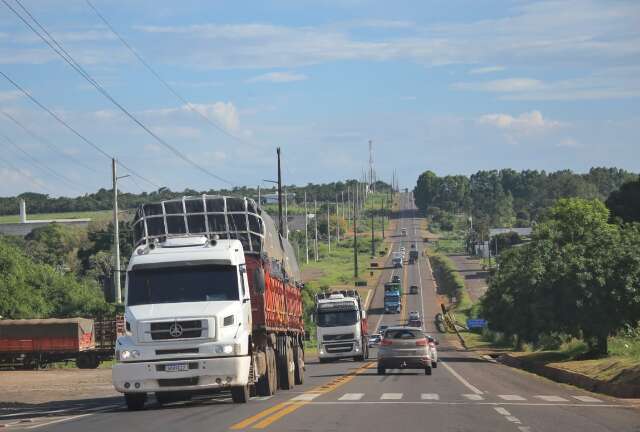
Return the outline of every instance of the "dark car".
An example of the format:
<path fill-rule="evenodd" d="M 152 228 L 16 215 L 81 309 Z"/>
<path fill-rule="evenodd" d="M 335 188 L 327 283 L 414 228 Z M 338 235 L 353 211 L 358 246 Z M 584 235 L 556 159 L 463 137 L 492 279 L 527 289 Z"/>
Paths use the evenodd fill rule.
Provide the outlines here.
<path fill-rule="evenodd" d="M 417 294 L 418 292 L 418 286 L 416 285 L 411 285 L 409 290 L 410 294 Z"/>

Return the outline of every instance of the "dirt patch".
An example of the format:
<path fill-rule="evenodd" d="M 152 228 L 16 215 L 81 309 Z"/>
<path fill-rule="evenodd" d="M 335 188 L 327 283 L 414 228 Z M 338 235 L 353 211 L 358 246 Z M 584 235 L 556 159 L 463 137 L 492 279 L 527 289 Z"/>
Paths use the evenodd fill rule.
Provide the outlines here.
<path fill-rule="evenodd" d="M 76 369 L 54 369 L 42 371 L 0 371 L 0 405 L 15 403 L 24 404 L 37 404 L 55 401 L 84 399 L 119 396 L 111 382 L 111 369 L 84 370 Z"/>
<path fill-rule="evenodd" d="M 303 269 L 301 273 L 302 279 L 305 282 L 316 280 L 324 276 L 326 274 L 323 270 L 315 268 L 311 268 L 307 267 L 307 268 Z"/>

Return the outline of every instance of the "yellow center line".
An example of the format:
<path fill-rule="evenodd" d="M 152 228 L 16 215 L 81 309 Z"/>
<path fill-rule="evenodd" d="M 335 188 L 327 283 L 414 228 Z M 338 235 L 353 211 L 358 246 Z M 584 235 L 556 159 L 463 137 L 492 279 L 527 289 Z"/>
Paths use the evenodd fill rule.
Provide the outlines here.
<path fill-rule="evenodd" d="M 403 292 L 401 297 L 402 307 L 401 320 L 402 324 L 406 324 L 407 310 L 407 296 L 409 288 L 407 284 L 408 276 L 407 266 L 403 266 Z"/>
<path fill-rule="evenodd" d="M 278 420 L 283 417 L 310 403 L 310 401 L 298 401 L 291 399 L 290 400 L 280 403 L 262 411 L 242 421 L 231 426 L 230 430 L 237 430 L 249 427 L 253 424 L 252 428 L 257 429 L 264 429 Z M 303 393 L 308 394 L 317 394 L 319 395 L 328 393 L 344 385 L 352 380 L 358 375 L 375 365 L 375 362 L 370 362 L 363 366 L 326 384 L 313 388 Z"/>

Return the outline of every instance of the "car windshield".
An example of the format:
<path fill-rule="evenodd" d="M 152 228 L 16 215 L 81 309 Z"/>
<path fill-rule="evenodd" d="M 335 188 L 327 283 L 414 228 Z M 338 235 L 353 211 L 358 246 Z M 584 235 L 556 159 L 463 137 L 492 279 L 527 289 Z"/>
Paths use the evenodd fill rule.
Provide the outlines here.
<path fill-rule="evenodd" d="M 415 330 L 407 329 L 391 329 L 386 331 L 385 338 L 394 339 L 417 339 L 424 338 L 424 335 L 420 332 Z"/>
<path fill-rule="evenodd" d="M 343 326 L 352 325 L 356 323 L 358 319 L 357 311 L 353 310 L 351 311 L 319 311 L 317 314 L 317 325 L 321 327 L 328 327 Z"/>
<path fill-rule="evenodd" d="M 127 304 L 131 306 L 147 304 L 193 302 L 214 301 L 228 301 L 239 300 L 238 280 L 236 267 L 229 265 L 204 265 L 200 266 L 168 267 L 163 268 L 135 269 L 128 273 L 128 299 Z"/>

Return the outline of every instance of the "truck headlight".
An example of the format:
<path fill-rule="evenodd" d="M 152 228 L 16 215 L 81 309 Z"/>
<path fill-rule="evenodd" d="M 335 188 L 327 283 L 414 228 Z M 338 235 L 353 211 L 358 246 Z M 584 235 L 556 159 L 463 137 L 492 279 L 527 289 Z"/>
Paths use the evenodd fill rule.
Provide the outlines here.
<path fill-rule="evenodd" d="M 214 348 L 214 352 L 217 354 L 221 354 L 232 355 L 230 354 L 240 355 L 241 353 L 241 344 L 233 343 L 235 344 L 226 344 L 216 345 Z"/>
<path fill-rule="evenodd" d="M 118 356 L 117 356 L 120 361 L 134 360 L 140 357 L 140 352 L 137 350 L 120 350 L 122 351 L 118 351 Z"/>

